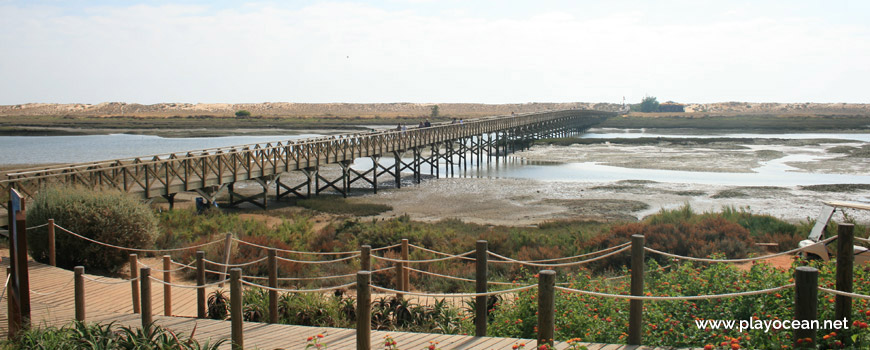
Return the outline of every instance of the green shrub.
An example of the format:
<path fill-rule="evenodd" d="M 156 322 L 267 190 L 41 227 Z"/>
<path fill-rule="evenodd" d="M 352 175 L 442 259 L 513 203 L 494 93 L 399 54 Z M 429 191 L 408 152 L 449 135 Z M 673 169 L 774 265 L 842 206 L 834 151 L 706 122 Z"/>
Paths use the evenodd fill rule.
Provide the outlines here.
<path fill-rule="evenodd" d="M 206 342 L 202 344 L 192 338 L 156 325 L 144 329 L 133 327 L 121 327 L 114 324 L 88 324 L 80 322 L 74 322 L 62 328 L 49 327 L 45 328 L 35 328 L 27 330 L 14 339 L 0 341 L 0 348 L 5 349 L 147 349 L 217 350 L 226 340 L 220 340 L 214 343 Z"/>
<path fill-rule="evenodd" d="M 246 110 L 239 110 L 235 112 L 235 116 L 238 117 L 249 117 L 251 116 L 251 112 Z"/>
<path fill-rule="evenodd" d="M 119 192 L 102 192 L 81 188 L 57 187 L 48 187 L 40 191 L 33 206 L 28 211 L 29 225 L 34 226 L 45 223 L 50 219 L 54 219 L 55 223 L 71 231 L 94 240 L 118 246 L 136 248 L 152 248 L 157 232 L 157 220 L 150 208 L 134 198 Z M 92 243 L 66 233 L 61 230 L 56 230 L 56 257 L 59 266 L 70 268 L 77 265 L 82 265 L 96 269 L 115 270 L 127 261 L 130 252 Z M 28 230 L 29 250 L 35 260 L 44 262 L 48 260 L 47 229 Z"/>

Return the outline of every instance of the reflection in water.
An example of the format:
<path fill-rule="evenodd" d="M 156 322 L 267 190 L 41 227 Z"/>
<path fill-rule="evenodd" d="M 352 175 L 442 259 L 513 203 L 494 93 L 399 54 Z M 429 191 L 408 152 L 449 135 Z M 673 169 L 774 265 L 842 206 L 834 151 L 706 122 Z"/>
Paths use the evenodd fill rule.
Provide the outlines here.
<path fill-rule="evenodd" d="M 176 153 L 184 153 L 188 151 L 285 140 L 321 136 L 316 134 L 261 136 L 240 136 L 189 138 L 168 138 L 146 135 L 114 134 L 110 135 L 62 136 L 0 136 L 0 164 L 35 164 L 58 163 L 77 163 L 136 157 L 159 154 Z"/>

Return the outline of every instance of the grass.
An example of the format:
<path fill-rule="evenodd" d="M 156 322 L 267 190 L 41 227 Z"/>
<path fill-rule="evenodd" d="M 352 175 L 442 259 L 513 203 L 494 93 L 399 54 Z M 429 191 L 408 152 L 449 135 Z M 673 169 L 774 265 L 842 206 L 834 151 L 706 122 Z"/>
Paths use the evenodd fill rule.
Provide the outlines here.
<path fill-rule="evenodd" d="M 806 131 L 855 129 L 866 130 L 870 120 L 870 116 L 858 115 L 832 115 L 809 113 L 802 115 L 748 114 L 686 113 L 681 115 L 645 116 L 628 116 L 611 118 L 599 125 L 599 127 L 620 128 L 683 128 L 726 129 L 780 131 Z"/>
<path fill-rule="evenodd" d="M 819 185 L 814 185 L 800 186 L 800 189 L 818 192 L 848 192 L 866 190 L 870 190 L 870 184 L 821 184 Z"/>
<path fill-rule="evenodd" d="M 353 203 L 344 198 L 336 196 L 322 196 L 317 198 L 305 199 L 296 201 L 296 205 L 301 207 L 326 213 L 359 216 L 371 216 L 380 214 L 394 209 L 390 205 L 363 203 Z"/>

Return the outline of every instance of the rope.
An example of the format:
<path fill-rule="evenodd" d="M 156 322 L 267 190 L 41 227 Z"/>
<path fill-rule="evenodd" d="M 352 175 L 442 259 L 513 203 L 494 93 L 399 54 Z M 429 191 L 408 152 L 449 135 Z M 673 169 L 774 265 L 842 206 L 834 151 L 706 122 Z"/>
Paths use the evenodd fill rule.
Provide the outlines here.
<path fill-rule="evenodd" d="M 613 252 L 589 259 L 567 263 L 547 264 L 543 264 L 521 261 L 502 256 L 493 252 L 489 252 L 487 253 L 493 256 L 505 260 L 503 261 L 490 261 L 496 263 L 514 263 L 528 266 L 545 267 L 561 267 L 572 266 L 590 263 L 599 260 L 603 259 L 610 256 L 618 254 L 630 249 L 632 249 L 629 245 Z"/>
<path fill-rule="evenodd" d="M 196 268 L 192 266 L 195 264 L 195 261 L 190 263 L 186 265 L 172 261 L 170 261 L 171 264 L 180 265 L 180 267 L 178 268 L 166 270 L 160 269 L 158 269 L 143 263 L 137 259 L 137 264 L 146 267 L 150 268 L 152 271 L 159 272 L 174 272 L 190 268 L 190 269 L 194 269 Z"/>
<path fill-rule="evenodd" d="M 456 259 L 458 259 L 476 252 L 473 250 L 459 255 L 455 255 L 447 256 L 443 258 L 438 258 L 422 260 L 409 260 L 395 259 L 383 257 L 375 255 L 371 255 L 371 257 L 376 259 L 381 260 L 397 263 L 425 263 L 441 261 Z"/>
<path fill-rule="evenodd" d="M 67 283 L 58 289 L 52 292 L 45 292 L 45 293 L 32 290 L 29 292 L 36 294 L 36 295 L 45 296 L 53 295 L 61 291 L 66 290 L 69 285 L 74 281 L 74 277 L 72 277 Z"/>
<path fill-rule="evenodd" d="M 408 267 L 405 267 L 406 269 L 423 274 L 435 276 L 449 279 L 467 282 L 476 282 L 476 279 L 471 279 L 452 276 L 440 274 L 432 272 L 420 270 Z M 487 284 L 496 285 L 509 285 L 514 286 L 519 285 L 516 283 L 491 281 L 487 281 Z"/>
<path fill-rule="evenodd" d="M 94 243 L 117 249 L 122 250 L 152 253 L 166 252 L 181 251 L 202 247 L 225 241 L 223 239 L 201 244 L 188 247 L 177 248 L 169 249 L 147 249 L 131 248 L 114 245 L 98 241 L 81 235 L 71 231 L 59 225 L 55 224 L 56 227 L 74 236 L 85 240 Z"/>
<path fill-rule="evenodd" d="M 274 288 L 250 282 L 242 279 L 240 283 L 250 286 L 265 289 L 271 291 L 283 292 L 292 293 L 310 293 L 331 291 L 334 290 L 348 288 L 357 284 L 356 282 L 353 282 L 342 285 L 331 287 L 322 288 L 316 289 L 288 289 Z"/>
<path fill-rule="evenodd" d="M 48 223 L 45 223 L 43 224 L 30 227 L 27 227 L 28 230 L 33 229 L 35 229 L 43 227 L 48 225 Z"/>
<path fill-rule="evenodd" d="M 400 244 L 394 244 L 394 245 L 382 247 L 381 248 L 371 249 L 372 252 L 377 251 L 385 250 L 394 248 L 399 247 L 402 245 Z"/>
<path fill-rule="evenodd" d="M 207 259 L 203 259 L 205 262 L 216 266 L 225 267 L 235 268 L 248 266 L 253 265 L 259 263 L 268 259 L 267 257 L 263 257 L 259 259 L 249 262 L 237 264 L 225 264 L 212 261 Z"/>
<path fill-rule="evenodd" d="M 226 279 L 219 281 L 202 285 L 203 286 L 195 285 L 186 285 L 176 284 L 164 281 L 153 276 L 149 276 L 150 279 L 157 282 L 174 287 L 192 289 L 205 288 L 210 287 L 229 282 L 229 279 Z"/>
<path fill-rule="evenodd" d="M 818 290 L 829 293 L 842 296 L 854 298 L 865 299 L 870 299 L 870 296 L 866 295 L 851 293 L 837 290 L 829 289 L 821 287 L 818 287 Z"/>
<path fill-rule="evenodd" d="M 293 277 L 277 278 L 277 280 L 282 281 L 292 281 L 315 280 L 325 280 L 332 279 L 345 278 L 352 277 L 358 275 L 355 273 L 350 274 L 340 275 L 331 276 L 313 277 Z M 257 276 L 243 275 L 242 278 L 261 280 L 268 280 L 268 277 Z M 376 273 L 392 269 L 395 267 L 388 267 L 373 271 L 371 273 Z"/>
<path fill-rule="evenodd" d="M 305 264 L 323 264 L 339 262 L 348 260 L 360 257 L 360 254 L 353 255 L 343 258 L 331 260 L 317 261 L 297 260 L 280 257 L 276 257 L 279 260 L 296 263 Z"/>
<path fill-rule="evenodd" d="M 852 237 L 856 240 L 868 243 L 870 243 L 870 239 L 857 237 Z"/>
<path fill-rule="evenodd" d="M 529 290 L 538 286 L 538 284 L 533 284 L 525 286 L 511 289 L 484 293 L 449 293 L 437 294 L 402 291 L 386 288 L 375 285 L 370 285 L 371 288 L 382 292 L 408 295 L 426 297 L 440 298 L 465 297 L 491 296 L 495 295 L 513 293 Z"/>
<path fill-rule="evenodd" d="M 277 251 L 282 252 L 299 254 L 318 255 L 338 255 L 357 254 L 361 251 L 339 252 L 310 252 L 281 249 L 265 246 L 241 240 L 233 237 L 232 239 L 242 244 L 243 244 L 269 250 L 270 249 L 274 249 Z"/>
<path fill-rule="evenodd" d="M 123 279 L 116 281 L 107 281 L 107 279 L 98 279 L 89 277 L 86 275 L 82 275 L 83 278 L 91 281 L 94 282 L 111 285 L 114 284 L 128 283 L 134 281 L 136 281 L 140 279 L 140 277 L 138 277 L 130 279 Z"/>
<path fill-rule="evenodd" d="M 9 282 L 11 278 L 11 274 L 8 275 L 3 289 L 1 294 L 0 292 L 0 302 L 2 302 L 2 300 L 5 296 L 6 291 L 8 287 Z"/>
<path fill-rule="evenodd" d="M 683 256 L 664 252 L 647 247 L 643 248 L 647 251 L 669 257 L 686 260 L 703 262 L 722 263 L 735 263 L 748 262 L 767 259 L 778 256 L 792 254 L 809 248 L 810 246 L 796 248 L 788 251 L 752 258 L 730 259 L 717 259 L 699 258 Z M 838 237 L 834 236 L 815 244 L 826 244 Z"/>
<path fill-rule="evenodd" d="M 447 256 L 455 256 L 450 254 L 437 251 L 412 244 L 409 244 L 409 247 L 411 247 L 427 252 L 440 255 Z M 475 259 L 474 258 L 464 257 L 464 255 L 461 259 L 474 261 Z"/>
<path fill-rule="evenodd" d="M 601 297 L 634 300 L 666 301 L 683 300 L 696 300 L 717 299 L 733 297 L 746 296 L 771 293 L 786 289 L 793 288 L 796 284 L 790 284 L 782 286 L 754 291 L 735 293 L 717 294 L 713 295 L 693 296 L 640 296 L 624 295 L 601 293 L 556 286 L 555 289 L 566 292 Z"/>
<path fill-rule="evenodd" d="M 577 255 L 569 257 L 548 259 L 538 260 L 530 260 L 525 262 L 537 263 L 548 262 L 580 258 L 607 252 L 621 248 L 631 245 L 631 242 L 627 242 L 622 244 L 593 252 Z"/>

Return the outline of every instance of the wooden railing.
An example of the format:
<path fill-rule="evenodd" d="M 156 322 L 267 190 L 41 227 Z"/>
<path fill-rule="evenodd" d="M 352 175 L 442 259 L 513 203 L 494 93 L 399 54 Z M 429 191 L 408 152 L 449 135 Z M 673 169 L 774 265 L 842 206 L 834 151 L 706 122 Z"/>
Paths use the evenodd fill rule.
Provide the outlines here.
<path fill-rule="evenodd" d="M 24 196 L 31 198 L 42 185 L 55 182 L 86 186 L 90 188 L 111 188 L 148 198 L 240 181 L 276 175 L 280 173 L 420 147 L 481 135 L 502 132 L 514 135 L 532 135 L 537 132 L 581 125 L 592 125 L 614 114 L 609 112 L 582 110 L 557 111 L 511 116 L 502 116 L 473 119 L 460 124 L 437 124 L 432 127 L 337 135 L 335 136 L 244 145 L 103 161 L 14 170 L 5 173 L 0 180 L 0 194 L 15 189 Z"/>

